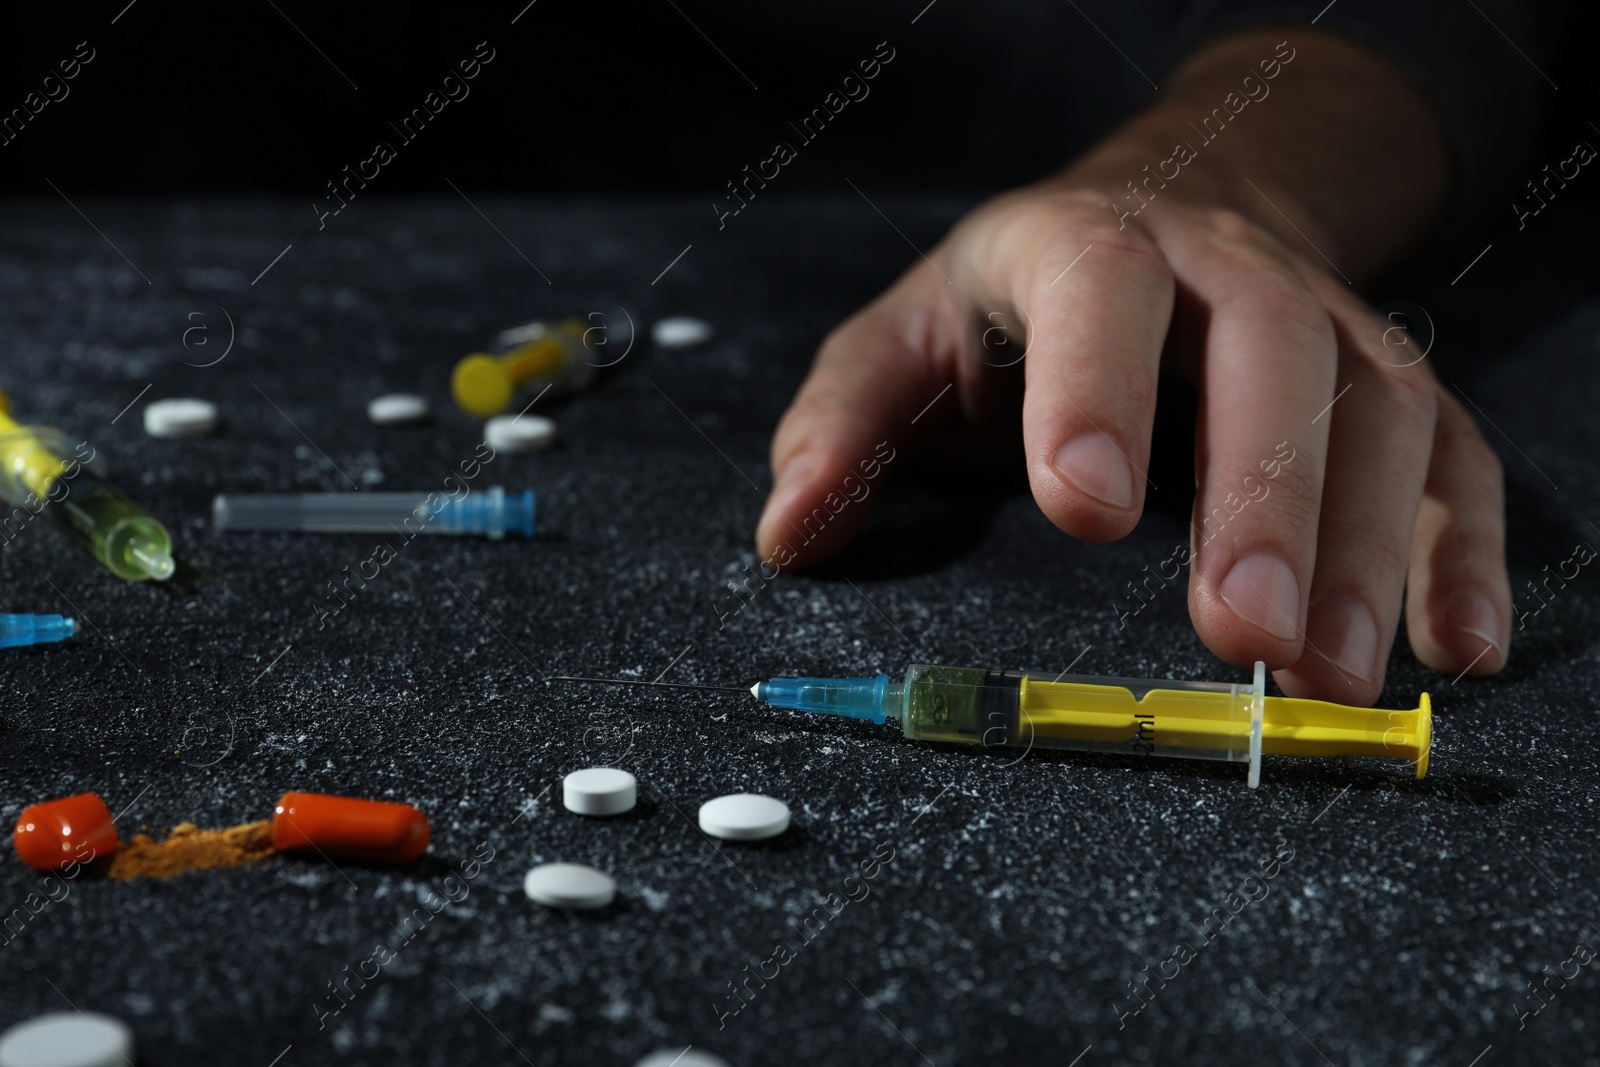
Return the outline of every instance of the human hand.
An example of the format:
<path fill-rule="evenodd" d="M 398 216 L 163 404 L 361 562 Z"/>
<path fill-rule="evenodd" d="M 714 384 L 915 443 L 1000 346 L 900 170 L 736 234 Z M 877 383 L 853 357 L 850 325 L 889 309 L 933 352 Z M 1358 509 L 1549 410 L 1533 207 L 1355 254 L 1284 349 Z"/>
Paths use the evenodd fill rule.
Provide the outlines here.
<path fill-rule="evenodd" d="M 1164 358 L 1191 376 L 1200 389 L 1189 606 L 1198 635 L 1220 657 L 1239 666 L 1265 659 L 1285 692 L 1363 705 L 1377 698 L 1406 592 L 1409 642 L 1421 661 L 1446 673 L 1492 674 L 1506 663 L 1511 598 L 1504 560 L 1501 467 L 1470 418 L 1424 363 L 1385 343 L 1393 326 L 1363 303 L 1333 264 L 1369 277 L 1416 241 L 1444 197 L 1444 150 L 1430 115 L 1407 82 L 1373 54 L 1325 34 L 1243 34 L 1213 46 L 1182 71 L 1167 96 L 1060 176 L 981 205 L 885 293 L 830 334 L 772 442 L 775 485 L 756 535 L 766 558 L 885 440 L 904 446 L 965 424 L 999 434 L 1015 414 L 994 404 L 1000 372 L 981 338 L 997 308 L 1026 329 L 1022 431 L 1031 488 L 1041 510 L 1063 531 L 1088 541 L 1126 536 L 1143 509 L 1157 377 Z M 1208 112 L 1262 56 L 1282 58 L 1285 46 L 1299 62 L 1294 85 L 1280 68 L 1270 104 L 1264 96 L 1215 144 L 1205 144 L 1171 181 L 1149 184 L 1145 167 L 1172 158 L 1177 117 Z M 861 505 L 843 511 L 784 565 L 807 566 L 842 551 L 867 515 Z M 1398 192 L 1378 166 L 1414 177 Z M 1397 123 L 1408 144 L 1392 151 L 1386 141 Z M 918 414 L 952 381 L 954 397 Z M 1131 177 L 1151 196 L 1130 195 Z"/>

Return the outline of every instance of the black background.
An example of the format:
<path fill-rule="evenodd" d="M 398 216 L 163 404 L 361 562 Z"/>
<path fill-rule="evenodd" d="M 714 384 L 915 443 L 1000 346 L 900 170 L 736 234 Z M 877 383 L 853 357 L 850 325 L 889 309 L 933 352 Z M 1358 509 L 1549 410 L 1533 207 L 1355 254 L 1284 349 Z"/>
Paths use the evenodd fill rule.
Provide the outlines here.
<path fill-rule="evenodd" d="M 261 2 L 226 11 L 196 3 L 156 4 L 142 0 L 116 22 L 68 6 L 12 16 L 25 30 L 7 34 L 0 99 L 10 108 L 86 38 L 98 53 L 61 105 L 53 105 L 11 146 L 4 181 L 11 189 L 45 189 L 41 173 L 69 188 L 122 193 L 187 189 L 269 189 L 313 193 L 346 163 L 354 163 L 458 63 L 486 39 L 500 56 L 383 179 L 382 192 L 441 191 L 446 176 L 464 186 L 525 191 L 717 190 L 744 165 L 769 156 L 774 137 L 793 138 L 785 123 L 808 112 L 883 39 L 904 46 L 873 88 L 870 120 L 849 110 L 785 177 L 786 187 L 839 186 L 841 165 L 856 180 L 922 188 L 975 188 L 1017 183 L 1062 162 L 1085 137 L 1106 127 L 1138 102 L 1148 86 L 1129 66 L 1065 70 L 1045 57 L 1025 62 L 1009 38 L 1019 8 L 1041 21 L 1040 32 L 1078 35 L 1089 28 L 1069 7 L 1023 4 L 983 12 L 956 6 L 909 26 L 919 4 L 855 4 L 830 10 L 793 2 L 765 5 L 639 3 L 615 6 L 541 0 L 511 25 L 519 6 L 501 3 L 330 5 Z M 1143 65 L 1159 70 L 1161 38 L 1124 26 Z M 1026 116 L 1054 131 L 1048 137 L 1019 138 Z"/>

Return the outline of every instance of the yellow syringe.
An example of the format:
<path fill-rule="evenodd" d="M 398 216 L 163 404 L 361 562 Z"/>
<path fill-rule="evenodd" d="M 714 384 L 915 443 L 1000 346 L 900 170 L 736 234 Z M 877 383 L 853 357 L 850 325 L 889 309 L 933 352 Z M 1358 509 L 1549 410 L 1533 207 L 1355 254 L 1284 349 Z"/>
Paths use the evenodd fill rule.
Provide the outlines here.
<path fill-rule="evenodd" d="M 168 580 L 175 572 L 170 536 L 164 526 L 108 484 L 82 469 L 94 457 L 92 448 L 85 454 L 86 443 L 75 448 L 66 435 L 53 427 L 21 425 L 11 418 L 4 394 L 0 392 L 0 496 L 9 506 L 3 519 L 7 541 L 35 516 L 47 511 L 113 573 L 127 581 Z"/>
<path fill-rule="evenodd" d="M 557 393 L 582 391 L 592 385 L 600 368 L 610 364 L 594 349 L 609 344 L 606 327 L 576 318 L 559 322 L 537 321 L 502 332 L 496 339 L 496 346 L 507 349 L 500 354 L 477 352 L 463 358 L 454 369 L 451 380 L 452 395 L 461 410 L 478 418 L 488 418 L 508 410 L 519 388 L 534 390 L 544 386 L 553 387 Z M 624 332 L 618 318 L 619 346 L 625 350 L 631 337 L 631 318 Z"/>
<path fill-rule="evenodd" d="M 1251 684 L 1058 675 L 912 664 L 901 682 L 885 674 L 870 678 L 773 678 L 750 689 L 757 698 L 778 707 L 856 718 L 880 723 L 897 718 L 907 738 L 1022 748 L 1032 747 L 1248 762 L 1248 785 L 1259 785 L 1261 755 L 1391 757 L 1412 762 L 1420 779 L 1427 773 L 1432 729 L 1430 699 L 1424 692 L 1416 709 L 1399 711 L 1349 707 L 1315 700 L 1265 696 L 1265 664 L 1257 662 Z"/>

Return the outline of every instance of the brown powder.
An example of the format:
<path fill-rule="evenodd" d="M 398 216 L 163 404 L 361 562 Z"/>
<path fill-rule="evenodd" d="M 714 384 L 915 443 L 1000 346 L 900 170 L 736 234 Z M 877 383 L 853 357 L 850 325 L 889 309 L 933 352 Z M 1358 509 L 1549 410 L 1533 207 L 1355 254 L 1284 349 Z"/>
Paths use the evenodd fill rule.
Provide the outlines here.
<path fill-rule="evenodd" d="M 131 879 L 141 877 L 168 878 L 193 870 L 242 866 L 265 858 L 274 852 L 269 821 L 261 821 L 218 830 L 203 830 L 189 822 L 174 827 L 166 840 L 157 843 L 149 835 L 138 834 L 114 855 L 107 873 L 113 879 Z"/>

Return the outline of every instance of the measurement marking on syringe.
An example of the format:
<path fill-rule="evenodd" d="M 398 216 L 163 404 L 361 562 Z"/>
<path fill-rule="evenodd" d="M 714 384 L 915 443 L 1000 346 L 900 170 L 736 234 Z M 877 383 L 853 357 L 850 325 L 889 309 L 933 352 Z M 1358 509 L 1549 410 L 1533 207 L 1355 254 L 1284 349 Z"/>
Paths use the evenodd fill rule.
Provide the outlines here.
<path fill-rule="evenodd" d="M 1136 713 L 1134 717 L 1136 726 L 1135 733 L 1130 743 L 1136 751 L 1148 753 L 1154 751 L 1155 718 L 1153 714 L 1147 713 Z"/>

